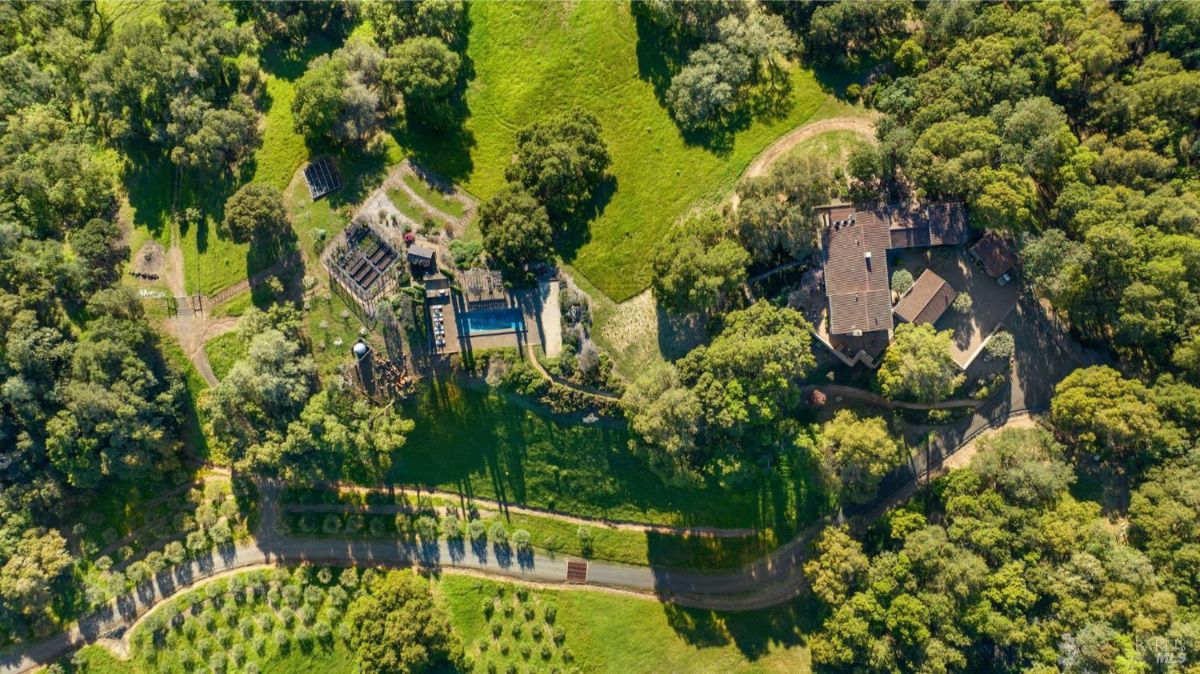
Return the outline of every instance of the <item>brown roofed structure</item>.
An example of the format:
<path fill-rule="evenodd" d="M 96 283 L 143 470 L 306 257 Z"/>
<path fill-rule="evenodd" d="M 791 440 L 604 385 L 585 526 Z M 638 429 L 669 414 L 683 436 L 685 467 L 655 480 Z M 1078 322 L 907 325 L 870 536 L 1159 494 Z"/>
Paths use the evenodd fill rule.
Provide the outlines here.
<path fill-rule="evenodd" d="M 985 271 L 991 278 L 997 279 L 1017 266 L 1017 258 L 1009 241 L 993 232 L 987 232 L 970 250 L 971 254 L 983 265 Z"/>
<path fill-rule="evenodd" d="M 895 315 L 907 322 L 917 324 L 934 323 L 950 306 L 958 294 L 947 282 L 931 270 L 926 269 L 909 290 L 900 300 L 895 307 Z"/>
<path fill-rule="evenodd" d="M 961 202 L 937 202 L 908 208 L 901 206 L 889 206 L 883 210 L 889 220 L 890 248 L 924 247 L 965 243 L 969 237 L 965 209 Z"/>
<path fill-rule="evenodd" d="M 891 330 L 893 326 L 886 256 L 889 243 L 886 223 L 871 212 L 861 211 L 836 220 L 824 231 L 823 242 L 826 291 L 829 301 L 830 334 L 838 334 Z"/>

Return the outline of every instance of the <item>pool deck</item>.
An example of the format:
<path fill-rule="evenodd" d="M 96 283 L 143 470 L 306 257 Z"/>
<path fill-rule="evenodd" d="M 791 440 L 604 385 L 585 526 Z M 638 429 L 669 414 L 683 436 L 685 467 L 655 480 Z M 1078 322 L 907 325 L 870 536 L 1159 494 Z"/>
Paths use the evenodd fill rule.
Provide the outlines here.
<path fill-rule="evenodd" d="M 523 329 L 481 333 L 472 335 L 467 332 L 466 316 L 469 312 L 460 294 L 455 292 L 446 298 L 430 299 L 427 305 L 428 336 L 432 345 L 432 307 L 438 305 L 443 306 L 445 346 L 434 351 L 441 356 L 489 349 L 514 348 L 523 352 L 527 345 L 543 345 L 546 333 L 552 326 L 556 353 L 561 351 L 561 339 L 557 287 L 557 282 L 541 283 L 538 289 L 522 291 L 510 294 L 508 307 L 522 312 Z M 480 311 L 495 311 L 500 307 L 492 307 Z"/>

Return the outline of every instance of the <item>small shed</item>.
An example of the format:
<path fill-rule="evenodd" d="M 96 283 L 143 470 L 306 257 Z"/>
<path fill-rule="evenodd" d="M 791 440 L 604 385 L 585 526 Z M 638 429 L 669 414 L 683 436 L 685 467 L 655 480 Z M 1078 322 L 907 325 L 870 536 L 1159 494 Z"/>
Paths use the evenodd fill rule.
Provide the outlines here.
<path fill-rule="evenodd" d="M 433 249 L 418 245 L 410 245 L 407 250 L 407 258 L 409 263 L 414 267 L 424 269 L 431 269 L 435 268 L 435 258 L 436 254 Z"/>
<path fill-rule="evenodd" d="M 927 323 L 932 324 L 948 309 L 958 294 L 945 280 L 927 268 L 912 286 L 901 298 L 894 310 L 897 317 L 907 322 L 917 324 Z"/>
<path fill-rule="evenodd" d="M 970 250 L 971 255 L 988 275 L 994 279 L 1001 279 L 1011 272 L 1016 266 L 1018 261 L 1011 242 L 1007 239 L 993 232 L 987 232 Z"/>

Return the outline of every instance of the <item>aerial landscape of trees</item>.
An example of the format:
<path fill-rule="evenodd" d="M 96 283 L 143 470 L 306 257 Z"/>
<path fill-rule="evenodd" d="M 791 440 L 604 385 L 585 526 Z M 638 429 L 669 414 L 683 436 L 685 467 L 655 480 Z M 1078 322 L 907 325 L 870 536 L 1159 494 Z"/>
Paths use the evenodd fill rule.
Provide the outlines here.
<path fill-rule="evenodd" d="M 529 588 L 424 572 L 458 562 L 467 545 L 527 570 L 535 561 L 580 553 L 594 564 L 636 562 L 657 579 L 694 551 L 688 571 L 758 574 L 744 564 L 783 549 L 768 569 L 795 581 L 778 612 L 694 611 L 669 602 L 647 604 L 686 654 L 644 669 L 747 668 L 820 672 L 1188 672 L 1200 660 L 1200 4 L 1187 1 L 984 3 L 958 0 L 636 1 L 613 8 L 619 65 L 556 61 L 528 33 L 545 5 L 511 5 L 523 33 L 494 30 L 493 7 L 456 0 L 327 3 L 0 3 L 0 647 L 26 649 L 114 602 L 187 590 L 144 617 L 126 640 L 138 659 L 108 670 L 68 658 L 49 671 L 143 671 L 142 669 L 416 671 L 572 668 L 553 604 L 529 600 Z M 961 200 L 975 237 L 987 230 L 1012 243 L 1021 265 L 997 287 L 960 289 L 942 325 L 898 323 L 875 368 L 847 366 L 814 342 L 822 281 L 803 283 L 819 262 L 821 229 L 813 208 L 839 197 L 859 204 Z M 401 244 L 432 242 L 449 284 L 467 267 L 502 271 L 514 289 L 554 277 L 562 312 L 528 311 L 550 295 L 519 294 L 527 323 L 534 314 L 564 329 L 563 351 L 525 341 L 444 358 L 427 348 L 429 299 Z M 278 504 L 281 530 L 271 536 L 324 536 L 325 549 L 393 545 L 430 569 L 362 574 L 372 559 L 342 558 L 348 570 L 300 564 L 190 586 Z M 320 254 L 362 212 L 376 209 L 368 195 L 416 194 L 389 243 L 404 287 L 366 303 L 343 298 Z M 650 226 L 654 244 L 637 250 L 649 272 L 625 298 L 594 289 L 575 256 Z M 630 165 L 671 155 L 696 159 L 652 167 L 698 184 L 645 181 L 670 208 L 630 211 L 601 237 L 602 214 L 615 208 Z M 772 150 L 796 126 L 843 115 L 876 133 L 849 148 Z M 582 672 L 611 669 L 612 643 L 628 636 L 623 614 L 597 616 L 581 600 L 561 615 L 595 629 L 577 666 Z M 522 58 L 543 68 L 509 90 L 518 114 L 479 93 L 495 85 L 497 45 L 529 50 Z M 399 395 L 362 394 L 349 347 L 359 337 Z M 340 171 L 342 191 L 321 201 L 306 193 L 300 166 L 326 155 Z M 638 112 L 580 95 L 546 96 L 569 78 L 645 97 Z M 1012 290 L 1013 306 L 989 337 L 974 332 L 976 312 Z M 550 8 L 563 41 L 590 39 L 569 2 Z M 903 295 L 921 268 L 894 266 L 889 290 Z M 458 167 L 444 187 L 414 167 Z M 456 213 L 438 218 L 421 201 L 454 201 Z M 579 517 L 631 520 L 618 528 L 580 523 Z M 546 590 L 548 597 L 594 597 L 587 589 Z M 720 535 L 690 536 L 674 530 L 730 527 Z M 955 355 L 966 349 L 981 357 L 964 369 Z"/>

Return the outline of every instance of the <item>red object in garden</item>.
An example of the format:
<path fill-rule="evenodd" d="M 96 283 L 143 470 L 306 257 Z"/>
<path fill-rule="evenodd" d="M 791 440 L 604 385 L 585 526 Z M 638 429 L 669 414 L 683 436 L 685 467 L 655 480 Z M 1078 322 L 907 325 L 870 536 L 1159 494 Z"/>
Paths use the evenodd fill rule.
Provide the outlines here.
<path fill-rule="evenodd" d="M 415 233 L 408 231 L 410 232 L 405 232 L 403 237 L 406 244 L 412 244 L 415 240 Z"/>

